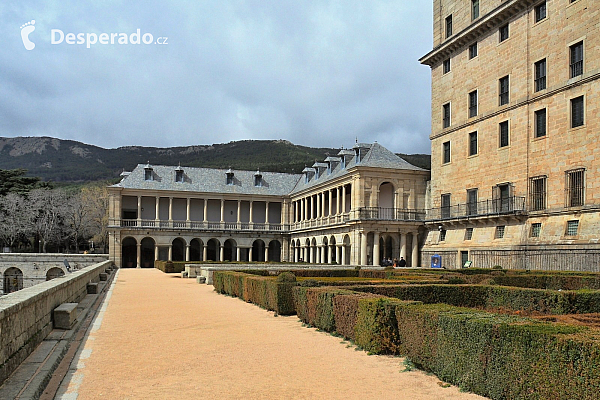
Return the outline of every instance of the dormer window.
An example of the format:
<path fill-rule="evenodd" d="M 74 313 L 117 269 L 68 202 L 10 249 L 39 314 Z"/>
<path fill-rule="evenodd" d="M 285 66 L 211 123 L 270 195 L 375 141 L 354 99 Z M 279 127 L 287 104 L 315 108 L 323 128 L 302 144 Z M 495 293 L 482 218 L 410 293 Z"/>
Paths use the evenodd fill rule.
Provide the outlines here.
<path fill-rule="evenodd" d="M 230 168 L 226 173 L 226 184 L 229 185 L 233 185 L 234 178 L 234 174 L 232 170 Z"/>
<path fill-rule="evenodd" d="M 144 180 L 147 181 L 152 181 L 153 179 L 153 168 L 148 164 L 147 164 L 144 169 Z"/>
<path fill-rule="evenodd" d="M 350 162 L 352 158 L 355 154 L 353 151 L 345 149 L 341 149 L 339 153 L 338 152 L 338 156 L 340 159 L 340 167 L 341 169 L 345 169 Z"/>
<path fill-rule="evenodd" d="M 257 187 L 261 187 L 263 182 L 262 179 L 262 175 L 258 170 L 254 175 L 254 186 Z"/>
<path fill-rule="evenodd" d="M 309 183 L 311 178 L 316 174 L 317 169 L 315 168 L 313 168 L 305 167 L 303 171 L 302 172 L 305 176 L 305 183 Z"/>
<path fill-rule="evenodd" d="M 175 182 L 182 183 L 184 182 L 184 172 L 183 170 L 180 166 L 176 168 L 175 173 Z"/>

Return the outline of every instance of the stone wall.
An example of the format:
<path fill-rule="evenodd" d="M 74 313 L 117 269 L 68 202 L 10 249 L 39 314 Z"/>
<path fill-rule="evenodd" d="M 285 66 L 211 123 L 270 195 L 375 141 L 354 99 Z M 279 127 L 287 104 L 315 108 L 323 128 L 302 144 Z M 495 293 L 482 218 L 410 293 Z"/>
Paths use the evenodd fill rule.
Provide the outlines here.
<path fill-rule="evenodd" d="M 4 275 L 5 271 L 11 268 L 17 268 L 23 273 L 23 288 L 27 288 L 46 281 L 48 276 L 49 271 L 57 268 L 64 274 L 69 274 L 63 261 L 67 260 L 70 266 L 72 271 L 78 270 L 91 265 L 108 260 L 108 255 L 102 254 L 57 254 L 21 253 L 0 253 L 0 295 L 5 294 Z"/>
<path fill-rule="evenodd" d="M 87 282 L 99 282 L 99 274 L 112 265 L 111 261 L 104 261 L 67 274 L 67 275 L 0 297 L 0 382 L 1 384 L 42 341 L 52 329 L 52 311 L 62 303 L 71 302 L 78 302 L 85 297 L 87 292 L 86 288 Z"/>

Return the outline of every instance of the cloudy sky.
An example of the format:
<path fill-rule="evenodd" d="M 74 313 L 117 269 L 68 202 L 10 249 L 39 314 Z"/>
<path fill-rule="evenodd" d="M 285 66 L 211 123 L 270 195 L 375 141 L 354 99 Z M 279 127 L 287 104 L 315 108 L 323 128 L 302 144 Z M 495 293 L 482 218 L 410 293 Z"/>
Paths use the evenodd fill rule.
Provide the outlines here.
<path fill-rule="evenodd" d="M 121 0 L 88 1 L 74 0 L 3 0 L 0 4 L 0 137 L 47 136 L 76 140 L 107 148 L 132 145 L 165 147 L 220 143 L 245 139 L 286 139 L 294 143 L 314 147 L 351 147 L 357 137 L 360 142 L 378 142 L 398 153 L 429 153 L 430 111 L 430 69 L 417 61 L 432 48 L 432 0 L 382 0 L 221 0 L 159 1 Z"/>

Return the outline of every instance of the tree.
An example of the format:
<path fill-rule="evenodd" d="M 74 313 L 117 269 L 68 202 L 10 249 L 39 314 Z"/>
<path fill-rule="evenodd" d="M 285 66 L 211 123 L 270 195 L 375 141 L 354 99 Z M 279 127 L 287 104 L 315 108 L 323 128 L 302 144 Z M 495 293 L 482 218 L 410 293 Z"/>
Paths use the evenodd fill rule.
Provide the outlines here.
<path fill-rule="evenodd" d="M 5 196 L 0 196 L 0 239 L 4 244 L 10 248 L 16 245 L 19 238 L 26 234 L 27 228 L 27 214 L 25 205 L 26 201 L 24 197 L 15 193 L 9 193 Z"/>
<path fill-rule="evenodd" d="M 103 248 L 105 254 L 108 252 L 108 211 L 109 197 L 106 185 L 100 186 L 92 186 L 84 187 L 81 192 L 81 201 L 90 211 L 90 231 L 92 235 L 92 239 L 98 248 Z"/>
<path fill-rule="evenodd" d="M 93 209 L 84 201 L 82 193 L 78 193 L 69 198 L 64 210 L 65 213 L 64 220 L 68 235 L 75 246 L 75 252 L 79 253 L 79 244 L 81 239 L 86 239 L 92 236 L 93 222 Z"/>
<path fill-rule="evenodd" d="M 44 187 L 48 188 L 50 186 L 48 183 L 40 182 L 40 177 L 26 177 L 27 169 L 20 169 L 6 170 L 0 169 L 0 196 L 3 196 L 9 193 L 25 194 L 34 189 Z"/>
<path fill-rule="evenodd" d="M 27 206 L 29 213 L 31 230 L 37 234 L 42 242 L 42 252 L 46 253 L 48 243 L 59 243 L 65 235 L 64 228 L 64 218 L 68 199 L 64 192 L 60 190 L 36 189 L 30 192 L 28 198 Z"/>

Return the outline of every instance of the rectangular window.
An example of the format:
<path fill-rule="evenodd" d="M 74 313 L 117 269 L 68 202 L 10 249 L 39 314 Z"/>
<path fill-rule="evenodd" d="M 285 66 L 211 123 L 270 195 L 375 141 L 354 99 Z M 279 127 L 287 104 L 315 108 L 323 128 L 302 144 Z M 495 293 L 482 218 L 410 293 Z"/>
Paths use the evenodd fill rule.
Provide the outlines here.
<path fill-rule="evenodd" d="M 499 105 L 501 106 L 509 103 L 509 76 L 505 76 L 499 80 Z"/>
<path fill-rule="evenodd" d="M 583 206 L 584 202 L 584 169 L 576 169 L 578 170 L 566 171 L 566 201 L 567 207 L 576 207 Z"/>
<path fill-rule="evenodd" d="M 477 133 L 478 132 L 473 132 L 469 133 L 469 156 L 472 156 L 477 154 L 478 152 Z"/>
<path fill-rule="evenodd" d="M 531 227 L 530 236 L 531 237 L 540 237 L 542 223 L 532 223 Z"/>
<path fill-rule="evenodd" d="M 567 221 L 567 225 L 565 234 L 567 235 L 565 236 L 577 236 L 578 234 L 578 229 L 579 221 L 577 220 L 569 220 L 571 221 Z"/>
<path fill-rule="evenodd" d="M 450 38 L 448 37 L 452 36 L 452 15 L 447 16 L 445 21 L 446 25 L 446 38 Z"/>
<path fill-rule="evenodd" d="M 502 42 L 508 39 L 509 37 L 509 25 L 507 24 L 502 26 L 499 29 L 499 41 Z"/>
<path fill-rule="evenodd" d="M 477 116 L 478 112 L 478 94 L 477 90 L 473 91 L 474 92 L 469 93 L 469 118 L 471 118 Z"/>
<path fill-rule="evenodd" d="M 580 96 L 571 100 L 571 127 L 574 128 L 584 125 L 584 96 Z"/>
<path fill-rule="evenodd" d="M 447 59 L 443 61 L 443 73 L 445 74 L 449 72 L 450 72 L 451 67 L 450 63 L 450 59 Z"/>
<path fill-rule="evenodd" d="M 449 141 L 443 143 L 443 162 L 444 164 L 449 163 L 451 159 L 451 154 L 450 143 Z"/>
<path fill-rule="evenodd" d="M 144 178 L 146 181 L 150 181 L 153 180 L 152 177 L 152 169 L 145 169 L 145 173 Z"/>
<path fill-rule="evenodd" d="M 584 58 L 583 49 L 583 41 L 582 41 L 570 46 L 570 78 L 577 77 L 575 76 L 583 75 L 583 56 Z"/>
<path fill-rule="evenodd" d="M 478 46 L 477 41 L 469 46 L 469 59 L 473 59 L 473 58 L 477 57 L 478 53 Z"/>
<path fill-rule="evenodd" d="M 479 16 L 479 0 L 472 0 L 472 20 L 474 20 L 478 18 Z"/>
<path fill-rule="evenodd" d="M 451 122 L 450 113 L 451 109 L 450 108 L 450 103 L 448 103 L 443 105 L 443 128 L 445 128 L 449 127 Z"/>
<path fill-rule="evenodd" d="M 184 170 L 176 170 L 176 172 L 175 181 L 181 183 L 184 181 L 183 176 L 184 178 L 183 171 Z"/>
<path fill-rule="evenodd" d="M 535 71 L 535 91 L 537 92 L 546 89 L 546 58 L 535 63 L 534 67 Z"/>
<path fill-rule="evenodd" d="M 546 176 L 541 176 L 537 177 L 530 178 L 530 206 L 532 211 L 538 211 L 546 209 Z"/>
<path fill-rule="evenodd" d="M 535 7 L 535 21 L 536 23 L 546 18 L 547 14 L 546 7 L 546 1 L 544 1 L 536 6 Z"/>
<path fill-rule="evenodd" d="M 473 228 L 466 228 L 465 233 L 465 235 L 464 240 L 472 240 L 473 232 Z"/>
<path fill-rule="evenodd" d="M 499 124 L 499 147 L 505 147 L 509 145 L 509 121 L 504 121 Z"/>
<path fill-rule="evenodd" d="M 504 237 L 505 231 L 505 226 L 497 226 L 495 232 L 495 239 L 501 239 Z"/>
<path fill-rule="evenodd" d="M 542 137 L 546 135 L 546 128 L 547 124 L 546 123 L 547 111 L 545 108 L 540 110 L 535 111 L 535 137 L 537 138 Z"/>
<path fill-rule="evenodd" d="M 512 191 L 512 187 L 510 183 L 505 183 L 493 187 L 493 193 L 494 208 L 495 212 L 500 213 L 506 212 L 513 211 L 513 206 Z"/>
<path fill-rule="evenodd" d="M 467 191 L 467 215 L 471 216 L 473 215 L 477 215 L 477 209 L 478 193 L 478 189 L 470 189 L 468 190 Z"/>
<path fill-rule="evenodd" d="M 451 195 L 449 194 L 442 194 L 441 197 L 441 214 L 442 218 L 450 218 L 450 211 Z"/>

